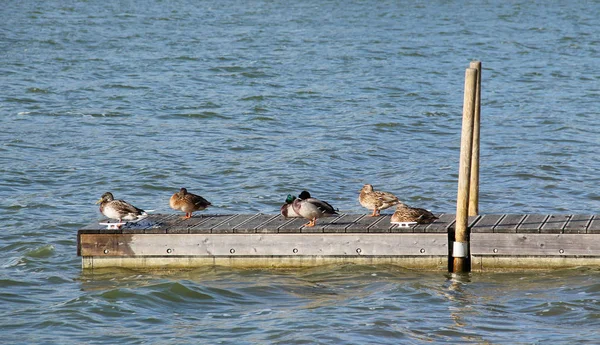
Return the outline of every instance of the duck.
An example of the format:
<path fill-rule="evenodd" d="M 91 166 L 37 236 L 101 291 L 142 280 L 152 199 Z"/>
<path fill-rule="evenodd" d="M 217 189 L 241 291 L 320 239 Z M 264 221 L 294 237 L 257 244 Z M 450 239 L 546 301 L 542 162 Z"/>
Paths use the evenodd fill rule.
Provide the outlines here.
<path fill-rule="evenodd" d="M 400 203 L 400 200 L 393 194 L 388 192 L 380 191 L 374 191 L 372 184 L 365 184 L 360 191 L 359 200 L 360 204 L 364 207 L 368 209 L 373 209 L 373 214 L 372 212 L 371 217 L 375 217 L 380 215 L 380 211 L 391 207 Z"/>
<path fill-rule="evenodd" d="M 203 210 L 212 205 L 212 204 L 201 196 L 188 192 L 186 188 L 181 188 L 179 192 L 175 193 L 171 196 L 169 204 L 172 209 L 179 210 L 186 213 L 182 219 L 188 219 L 192 217 L 193 212 Z"/>
<path fill-rule="evenodd" d="M 147 213 L 143 210 L 134 206 L 127 202 L 122 200 L 115 200 L 113 194 L 110 192 L 105 192 L 95 204 L 100 204 L 99 211 L 105 216 L 111 219 L 116 219 L 120 224 L 123 220 L 128 221 L 137 221 L 147 217 Z"/>
<path fill-rule="evenodd" d="M 411 222 L 415 222 L 419 224 L 429 224 L 438 219 L 434 214 L 427 210 L 422 208 L 411 207 L 403 203 L 401 203 L 396 206 L 396 210 L 391 218 L 391 222 L 405 222 L 409 223 Z"/>
<path fill-rule="evenodd" d="M 293 200 L 292 205 L 295 212 L 300 216 L 304 218 L 309 219 L 309 223 L 303 225 L 305 226 L 310 227 L 315 227 L 317 219 L 326 216 L 336 215 L 339 213 L 328 203 L 312 197 L 308 191 L 304 191 L 299 194 L 297 199 Z"/>
<path fill-rule="evenodd" d="M 286 218 L 293 217 L 301 217 L 294 211 L 293 206 L 293 202 L 296 198 L 296 196 L 292 196 L 291 194 L 288 194 L 284 204 L 281 206 L 280 211 L 281 215 Z"/>

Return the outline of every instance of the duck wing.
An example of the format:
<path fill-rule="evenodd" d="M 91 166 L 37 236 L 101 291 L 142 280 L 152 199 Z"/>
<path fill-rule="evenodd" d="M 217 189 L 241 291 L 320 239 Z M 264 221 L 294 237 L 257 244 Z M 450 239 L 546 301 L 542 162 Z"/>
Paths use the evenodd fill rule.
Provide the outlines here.
<path fill-rule="evenodd" d="M 403 207 L 399 207 L 396 211 L 392 216 L 391 221 L 394 222 L 416 222 L 422 224 L 427 224 L 432 222 L 438 218 L 429 211 L 425 209 L 412 207 L 404 205 Z"/>
<path fill-rule="evenodd" d="M 189 193 L 185 195 L 185 199 L 193 204 L 197 207 L 202 207 L 204 208 L 208 206 L 213 205 L 211 203 L 201 196 Z"/>
<path fill-rule="evenodd" d="M 114 200 L 110 203 L 110 207 L 111 207 L 116 211 L 123 214 L 132 214 L 139 215 L 145 212 L 145 211 L 132 205 L 125 201 L 121 200 Z"/>
<path fill-rule="evenodd" d="M 391 203 L 399 201 L 399 200 L 396 196 L 391 193 L 388 192 L 376 191 L 377 192 L 373 192 L 376 199 L 382 202 L 383 203 Z"/>
<path fill-rule="evenodd" d="M 414 208 L 418 214 L 418 218 L 417 222 L 424 224 L 426 223 L 430 223 L 439 218 L 429 211 L 425 209 L 419 208 Z"/>
<path fill-rule="evenodd" d="M 322 213 L 327 214 L 338 214 L 337 210 L 333 208 L 333 206 L 326 202 L 315 198 L 310 198 L 303 200 L 310 203 L 316 206 Z"/>

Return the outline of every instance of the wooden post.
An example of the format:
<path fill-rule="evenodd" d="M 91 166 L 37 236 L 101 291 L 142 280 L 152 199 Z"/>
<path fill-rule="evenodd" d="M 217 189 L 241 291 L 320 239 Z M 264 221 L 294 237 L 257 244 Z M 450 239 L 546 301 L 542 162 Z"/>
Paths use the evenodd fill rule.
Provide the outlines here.
<path fill-rule="evenodd" d="M 473 123 L 472 153 L 471 162 L 470 186 L 469 197 L 469 201 L 468 216 L 476 216 L 479 212 L 478 208 L 479 194 L 479 168 L 480 146 L 480 132 L 481 88 L 481 61 L 472 61 L 469 67 L 477 70 L 477 77 L 475 93 L 475 101 Z"/>
<path fill-rule="evenodd" d="M 459 174 L 455 234 L 455 242 L 453 245 L 453 272 L 463 272 L 468 271 L 468 206 L 469 198 L 471 165 L 473 136 L 473 123 L 476 92 L 477 70 L 473 68 L 467 68 L 465 75 L 465 81 L 462 130 L 461 135 L 461 143 L 459 167 Z"/>

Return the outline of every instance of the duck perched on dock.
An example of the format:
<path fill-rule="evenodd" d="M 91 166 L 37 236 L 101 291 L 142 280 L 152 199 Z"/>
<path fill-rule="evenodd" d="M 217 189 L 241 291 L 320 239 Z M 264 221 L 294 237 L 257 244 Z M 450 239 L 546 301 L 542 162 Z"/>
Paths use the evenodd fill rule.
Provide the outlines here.
<path fill-rule="evenodd" d="M 294 211 L 293 207 L 293 203 L 295 199 L 296 201 L 296 196 L 292 196 L 291 194 L 288 194 L 284 204 L 281 206 L 280 211 L 281 215 L 285 217 L 285 218 L 294 217 L 301 217 Z"/>
<path fill-rule="evenodd" d="M 147 213 L 143 210 L 132 205 L 125 201 L 121 200 L 115 200 L 113 194 L 109 192 L 105 192 L 101 197 L 95 204 L 100 204 L 100 212 L 105 216 L 111 219 L 116 219 L 120 224 L 123 220 L 128 221 L 135 221 L 143 219 L 147 217 Z"/>
<path fill-rule="evenodd" d="M 403 203 L 399 203 L 396 207 L 396 211 L 394 213 L 391 218 L 391 222 L 394 223 L 398 222 L 401 223 L 408 223 L 415 222 L 419 224 L 429 224 L 438 219 L 435 215 L 426 209 L 420 208 L 411 207 Z"/>
<path fill-rule="evenodd" d="M 400 202 L 398 198 L 391 193 L 382 191 L 374 191 L 372 184 L 365 184 L 361 190 L 360 189 L 359 201 L 362 206 L 370 210 L 373 209 L 372 217 L 380 216 L 380 211 L 399 204 Z"/>
<path fill-rule="evenodd" d="M 323 217 L 338 214 L 336 210 L 328 203 L 312 197 L 308 191 L 304 191 L 300 193 L 297 199 L 293 200 L 292 206 L 295 212 L 302 217 L 311 220 L 304 226 L 311 227 L 315 226 L 317 219 Z"/>
<path fill-rule="evenodd" d="M 188 192 L 186 188 L 181 188 L 179 192 L 176 193 L 171 196 L 169 204 L 172 209 L 179 210 L 186 213 L 183 219 L 188 219 L 192 217 L 192 213 L 196 211 L 200 211 L 205 209 L 212 204 L 201 196 Z"/>

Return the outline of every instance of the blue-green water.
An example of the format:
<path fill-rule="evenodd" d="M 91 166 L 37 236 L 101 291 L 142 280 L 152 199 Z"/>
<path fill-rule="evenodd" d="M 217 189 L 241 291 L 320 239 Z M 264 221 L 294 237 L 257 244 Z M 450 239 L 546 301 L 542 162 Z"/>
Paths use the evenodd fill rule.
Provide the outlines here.
<path fill-rule="evenodd" d="M 395 193 L 410 204 L 440 212 L 454 212 L 465 67 L 473 58 L 483 61 L 481 180 L 481 213 L 597 213 L 600 202 L 598 170 L 600 89 L 600 1 L 490 1 L 479 5 L 460 2 L 332 1 L 89 1 L 7 1 L 0 12 L 0 229 L 0 329 L 7 344 L 183 343 L 264 344 L 391 344 L 400 343 L 547 344 L 599 343 L 600 269 L 578 269 L 549 272 L 495 273 L 453 277 L 443 272 L 417 272 L 391 266 L 330 266 L 299 270 L 234 270 L 222 267 L 180 272 L 82 271 L 76 252 L 76 230 L 101 218 L 94 203 L 104 191 L 158 213 L 169 213 L 168 198 L 183 185 L 214 203 L 211 213 L 276 213 L 287 194 L 306 189 L 345 212 L 365 212 L 357 202 L 358 191 L 365 182 Z"/>

